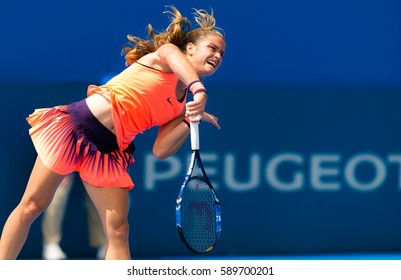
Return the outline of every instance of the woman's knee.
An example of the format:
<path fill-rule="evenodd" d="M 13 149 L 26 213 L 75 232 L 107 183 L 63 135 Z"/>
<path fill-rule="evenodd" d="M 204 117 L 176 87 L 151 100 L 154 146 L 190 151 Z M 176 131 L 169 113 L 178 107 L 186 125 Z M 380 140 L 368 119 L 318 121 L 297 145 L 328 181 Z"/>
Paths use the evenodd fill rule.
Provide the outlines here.
<path fill-rule="evenodd" d="M 23 200 L 18 206 L 21 215 L 21 219 L 26 222 L 33 222 L 39 215 L 45 211 L 49 204 L 49 203 L 37 201 L 32 199 L 28 199 L 30 200 Z"/>
<path fill-rule="evenodd" d="M 127 217 L 116 213 L 112 213 L 107 219 L 106 224 L 106 233 L 110 240 L 111 239 L 117 239 L 124 240 L 128 238 L 129 230 L 129 225 Z"/>

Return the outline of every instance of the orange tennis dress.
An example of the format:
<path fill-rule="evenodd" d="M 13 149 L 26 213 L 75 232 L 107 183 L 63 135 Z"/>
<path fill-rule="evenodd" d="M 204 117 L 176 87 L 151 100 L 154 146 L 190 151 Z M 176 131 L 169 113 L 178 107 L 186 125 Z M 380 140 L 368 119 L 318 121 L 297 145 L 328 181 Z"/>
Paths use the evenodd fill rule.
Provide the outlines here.
<path fill-rule="evenodd" d="M 71 104 L 36 110 L 26 119 L 31 126 L 29 133 L 40 158 L 47 167 L 56 173 L 64 175 L 76 171 L 84 181 L 99 187 L 119 187 L 132 189 L 134 184 L 128 172 L 128 168 L 134 161 L 132 154 L 134 150 L 133 141 L 136 135 L 154 126 L 160 126 L 172 120 L 182 114 L 185 106 L 185 100 L 178 101 L 176 97 L 176 89 L 178 78 L 174 73 L 166 73 L 135 62 L 104 85 L 100 86 L 89 85 L 87 95 L 100 94 L 111 102 L 115 134 L 102 125 L 93 115 L 86 104 L 85 99 Z"/>

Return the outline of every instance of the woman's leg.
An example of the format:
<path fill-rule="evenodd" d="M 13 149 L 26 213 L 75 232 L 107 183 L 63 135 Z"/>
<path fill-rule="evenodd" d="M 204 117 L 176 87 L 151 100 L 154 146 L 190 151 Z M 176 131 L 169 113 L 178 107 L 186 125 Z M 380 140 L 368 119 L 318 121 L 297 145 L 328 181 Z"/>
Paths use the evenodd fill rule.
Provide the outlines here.
<path fill-rule="evenodd" d="M 89 242 L 90 246 L 97 249 L 97 256 L 96 254 L 97 259 L 104 259 L 106 241 L 106 237 L 104 233 L 102 222 L 99 215 L 97 210 L 89 196 L 85 191 L 85 201 L 87 209 L 88 228 L 89 238 Z"/>
<path fill-rule="evenodd" d="M 60 242 L 63 236 L 62 231 L 62 227 L 68 200 L 74 181 L 74 174 L 68 174 L 62 181 L 59 185 L 51 202 L 49 206 L 43 214 L 42 219 L 42 225 L 41 223 L 43 238 L 43 244 L 42 257 L 49 260 L 58 259 L 63 259 L 67 258 L 66 254 L 62 250 L 60 247 Z"/>
<path fill-rule="evenodd" d="M 85 181 L 83 183 L 89 196 L 93 202 L 98 212 L 103 225 L 107 240 L 105 259 L 115 259 L 126 260 L 131 259 L 129 245 L 129 234 L 128 213 L 129 209 L 128 196 L 128 191 L 127 189 L 112 187 L 95 187 Z"/>
<path fill-rule="evenodd" d="M 43 165 L 42 161 L 38 157 L 36 161 L 31 174 L 24 194 L 20 202 L 8 218 L 4 226 L 0 242 L 0 259 L 16 259 L 24 244 L 27 238 L 31 224 L 49 205 L 59 184 L 64 176 L 57 174 L 53 172 Z"/>

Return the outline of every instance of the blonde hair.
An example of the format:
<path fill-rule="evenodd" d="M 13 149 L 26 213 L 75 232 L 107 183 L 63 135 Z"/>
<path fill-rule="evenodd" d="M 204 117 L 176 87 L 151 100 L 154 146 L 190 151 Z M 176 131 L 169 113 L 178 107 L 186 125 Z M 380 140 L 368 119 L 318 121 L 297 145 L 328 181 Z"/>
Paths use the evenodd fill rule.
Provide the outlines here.
<path fill-rule="evenodd" d="M 129 35 L 127 37 L 129 41 L 128 46 L 124 46 L 122 50 L 122 55 L 125 55 L 126 65 L 128 66 L 137 61 L 138 59 L 147 54 L 156 51 L 161 46 L 167 43 L 171 43 L 177 46 L 182 52 L 186 53 L 186 45 L 189 43 L 197 44 L 199 40 L 208 35 L 219 35 L 225 40 L 224 31 L 216 26 L 213 9 L 210 14 L 205 10 L 201 9 L 199 10 L 195 9 L 194 16 L 196 22 L 199 27 L 194 29 L 192 27 L 192 23 L 187 18 L 182 16 L 180 12 L 173 6 L 168 6 L 169 10 L 163 12 L 171 16 L 171 22 L 164 32 L 156 33 L 151 24 L 148 24 L 147 30 L 149 39 L 145 40 L 135 36 Z"/>

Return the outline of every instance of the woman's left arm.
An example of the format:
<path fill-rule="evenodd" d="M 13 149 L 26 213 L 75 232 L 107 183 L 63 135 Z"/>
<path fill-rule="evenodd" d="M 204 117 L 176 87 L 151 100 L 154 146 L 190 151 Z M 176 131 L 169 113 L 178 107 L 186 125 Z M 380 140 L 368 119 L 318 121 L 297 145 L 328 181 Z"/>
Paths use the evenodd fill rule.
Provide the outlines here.
<path fill-rule="evenodd" d="M 153 147 L 153 153 L 156 157 L 160 159 L 164 159 L 172 155 L 177 152 L 185 141 L 189 134 L 189 130 L 188 126 L 184 121 L 184 116 L 182 115 L 165 124 L 160 127 L 155 141 Z M 203 115 L 202 120 L 209 123 L 213 124 L 216 128 L 220 129 L 220 125 L 218 123 L 218 118 L 211 114 L 205 112 Z"/>
<path fill-rule="evenodd" d="M 159 159 L 164 159 L 172 155 L 177 152 L 184 142 L 189 134 L 189 130 L 187 124 L 183 122 L 185 116 L 180 116 L 167 123 L 163 125 L 159 128 L 157 136 L 153 146 L 153 154 Z"/>

